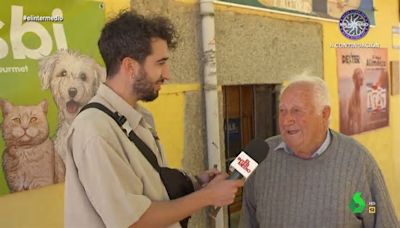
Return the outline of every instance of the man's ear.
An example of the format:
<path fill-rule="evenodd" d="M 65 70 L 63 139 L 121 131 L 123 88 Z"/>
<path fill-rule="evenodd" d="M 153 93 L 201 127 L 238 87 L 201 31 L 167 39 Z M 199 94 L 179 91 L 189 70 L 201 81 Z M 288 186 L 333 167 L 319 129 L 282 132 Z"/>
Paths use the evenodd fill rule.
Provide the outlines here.
<path fill-rule="evenodd" d="M 132 58 L 128 57 L 126 57 L 122 59 L 121 64 L 121 71 L 126 74 L 133 78 L 134 77 L 138 74 L 140 67 L 140 66 L 139 62 L 138 62 Z"/>
<path fill-rule="evenodd" d="M 322 109 L 322 113 L 323 119 L 328 120 L 329 120 L 330 116 L 331 110 L 330 106 L 324 106 L 323 111 Z"/>

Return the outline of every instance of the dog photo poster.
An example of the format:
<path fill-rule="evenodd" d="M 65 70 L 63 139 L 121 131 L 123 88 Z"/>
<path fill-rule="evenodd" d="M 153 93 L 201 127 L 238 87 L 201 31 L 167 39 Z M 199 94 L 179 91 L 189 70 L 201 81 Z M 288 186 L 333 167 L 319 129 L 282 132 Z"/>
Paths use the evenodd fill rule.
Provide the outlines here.
<path fill-rule="evenodd" d="M 388 73 L 387 48 L 336 48 L 337 60 L 338 83 L 340 120 L 340 132 L 348 135 L 352 135 L 371 130 L 384 127 L 389 125 L 389 108 Z"/>
<path fill-rule="evenodd" d="M 65 144 L 64 136 L 68 129 L 69 125 L 80 109 L 95 93 L 99 84 L 105 79 L 105 73 L 102 60 L 97 47 L 97 41 L 105 21 L 105 13 L 102 1 L 84 0 L 39 0 L 35 1 L 27 0 L 0 0 L 0 143 L 0 196 L 5 194 L 33 189 L 56 183 L 63 182 L 65 169 L 63 159 Z"/>

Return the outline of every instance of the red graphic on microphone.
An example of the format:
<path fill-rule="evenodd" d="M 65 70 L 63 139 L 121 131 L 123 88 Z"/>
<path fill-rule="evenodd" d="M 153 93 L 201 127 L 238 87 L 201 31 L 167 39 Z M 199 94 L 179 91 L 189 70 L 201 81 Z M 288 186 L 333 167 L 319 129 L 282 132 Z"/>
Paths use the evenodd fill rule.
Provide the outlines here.
<path fill-rule="evenodd" d="M 238 159 L 238 165 L 246 171 L 246 172 L 251 173 L 251 170 L 249 169 L 250 161 L 251 160 L 247 159 L 245 160 L 240 157 L 236 158 Z"/>

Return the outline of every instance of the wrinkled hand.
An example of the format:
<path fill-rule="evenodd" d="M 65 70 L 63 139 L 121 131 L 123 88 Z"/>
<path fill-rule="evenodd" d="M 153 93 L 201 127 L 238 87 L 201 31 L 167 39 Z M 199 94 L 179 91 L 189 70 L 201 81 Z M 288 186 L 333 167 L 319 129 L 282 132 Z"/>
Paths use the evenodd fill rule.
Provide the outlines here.
<path fill-rule="evenodd" d="M 237 190 L 244 185 L 244 180 L 227 180 L 228 175 L 226 173 L 222 173 L 215 176 L 202 190 L 209 191 L 208 197 L 210 201 L 210 205 L 212 205 L 216 207 L 220 207 L 228 205 L 233 203 Z"/>
<path fill-rule="evenodd" d="M 217 175 L 221 174 L 221 170 L 220 172 L 217 168 L 212 168 L 214 169 L 207 170 L 200 174 L 195 176 L 196 179 L 200 186 L 200 187 L 204 187 Z"/>

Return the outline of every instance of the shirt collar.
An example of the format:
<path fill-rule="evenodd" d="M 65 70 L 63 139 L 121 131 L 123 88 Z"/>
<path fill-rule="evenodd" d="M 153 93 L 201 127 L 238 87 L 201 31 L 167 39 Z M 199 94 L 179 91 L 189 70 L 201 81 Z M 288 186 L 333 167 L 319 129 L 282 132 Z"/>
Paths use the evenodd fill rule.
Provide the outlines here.
<path fill-rule="evenodd" d="M 311 158 L 315 158 L 320 156 L 321 154 L 325 152 L 329 145 L 331 141 L 331 133 L 329 128 L 327 132 L 326 138 L 319 148 L 315 151 L 311 157 Z M 278 146 L 274 148 L 274 151 L 276 151 L 280 149 L 282 149 L 287 153 L 291 155 L 293 155 L 294 154 L 292 150 L 288 147 L 286 143 L 282 141 Z"/>
<path fill-rule="evenodd" d="M 143 119 L 143 115 L 137 110 L 137 107 L 134 108 L 123 99 L 110 88 L 106 85 L 103 82 L 99 87 L 97 91 L 97 94 L 101 97 L 108 102 L 108 104 L 112 107 L 121 115 L 125 116 L 127 119 L 132 129 L 135 129 Z"/>

